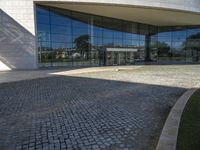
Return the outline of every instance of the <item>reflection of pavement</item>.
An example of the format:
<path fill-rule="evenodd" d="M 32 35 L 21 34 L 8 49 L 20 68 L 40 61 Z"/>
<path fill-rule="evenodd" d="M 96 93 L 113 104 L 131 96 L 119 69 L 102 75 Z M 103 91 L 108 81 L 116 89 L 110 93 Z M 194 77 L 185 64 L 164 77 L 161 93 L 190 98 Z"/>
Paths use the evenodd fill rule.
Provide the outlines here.
<path fill-rule="evenodd" d="M 39 79 L 22 81 L 18 82 L 4 83 L 0 84 L 0 149 L 87 149 L 121 149 L 125 148 L 130 149 L 155 149 L 156 144 L 164 122 L 171 108 L 181 94 L 188 88 L 200 81 L 199 76 L 200 66 L 147 66 L 133 70 L 129 69 L 123 69 L 116 71 L 108 71 L 74 74 L 69 74 L 65 76 L 56 76 Z M 158 85 L 159 81 L 162 86 Z"/>

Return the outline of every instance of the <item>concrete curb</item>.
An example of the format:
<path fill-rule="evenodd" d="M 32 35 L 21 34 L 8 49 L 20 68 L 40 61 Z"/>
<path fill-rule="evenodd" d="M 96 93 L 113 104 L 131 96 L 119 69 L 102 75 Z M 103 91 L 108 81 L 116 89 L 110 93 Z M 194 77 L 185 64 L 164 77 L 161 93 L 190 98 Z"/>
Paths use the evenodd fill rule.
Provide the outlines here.
<path fill-rule="evenodd" d="M 177 140 L 178 132 L 181 116 L 186 104 L 187 103 L 189 99 L 193 94 L 200 86 L 200 85 L 197 85 L 193 88 L 188 90 L 178 99 L 176 103 L 171 110 L 168 116 L 164 126 L 161 134 L 157 145 L 156 150 L 176 150 L 176 146 Z"/>

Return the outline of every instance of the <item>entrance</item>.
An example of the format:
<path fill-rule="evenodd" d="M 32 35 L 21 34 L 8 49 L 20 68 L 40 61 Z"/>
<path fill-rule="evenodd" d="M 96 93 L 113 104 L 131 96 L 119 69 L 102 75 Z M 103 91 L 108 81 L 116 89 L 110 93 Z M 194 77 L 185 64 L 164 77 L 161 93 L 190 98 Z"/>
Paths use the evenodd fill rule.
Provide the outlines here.
<path fill-rule="evenodd" d="M 113 58 L 114 62 L 113 60 L 113 65 L 125 65 L 126 63 L 126 52 L 113 52 Z M 111 56 L 112 58 L 112 53 Z M 112 65 L 112 62 L 111 63 Z"/>
<path fill-rule="evenodd" d="M 136 53 L 137 53 L 135 49 L 120 49 L 122 48 L 118 49 L 120 48 L 115 49 L 113 48 L 109 48 L 108 50 L 107 48 L 106 59 L 106 65 L 130 65 L 135 64 Z"/>

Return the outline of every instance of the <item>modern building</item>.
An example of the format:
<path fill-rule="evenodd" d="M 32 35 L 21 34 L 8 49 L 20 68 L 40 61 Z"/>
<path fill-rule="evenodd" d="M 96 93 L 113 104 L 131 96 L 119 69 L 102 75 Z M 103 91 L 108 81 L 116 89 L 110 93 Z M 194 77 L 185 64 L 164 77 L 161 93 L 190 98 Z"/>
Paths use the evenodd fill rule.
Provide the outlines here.
<path fill-rule="evenodd" d="M 109 1 L 105 0 L 15 0 L 0 0 L 0 66 L 6 66 L 12 69 L 32 69 L 40 67 L 59 66 L 74 66 L 85 65 L 89 66 L 108 65 L 156 64 L 173 64 L 200 63 L 200 0 L 113 0 Z"/>

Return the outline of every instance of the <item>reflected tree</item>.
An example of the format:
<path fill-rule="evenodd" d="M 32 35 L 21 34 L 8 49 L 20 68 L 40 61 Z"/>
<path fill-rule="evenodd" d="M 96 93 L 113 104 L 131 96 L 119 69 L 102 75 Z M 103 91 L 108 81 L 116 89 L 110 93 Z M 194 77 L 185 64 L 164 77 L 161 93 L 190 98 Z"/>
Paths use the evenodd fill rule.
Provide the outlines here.
<path fill-rule="evenodd" d="M 185 45 L 185 47 L 187 47 L 186 49 L 190 51 L 191 53 L 192 58 L 194 62 L 199 62 L 200 58 L 200 41 L 199 43 L 200 39 L 200 33 L 196 33 L 198 34 L 193 34 L 186 38 L 188 39 L 186 40 L 187 42 Z"/>
<path fill-rule="evenodd" d="M 74 41 L 76 45 L 76 49 L 81 55 L 82 56 L 86 57 L 87 60 L 89 58 L 89 54 L 90 46 L 91 46 L 89 42 L 90 36 L 88 35 L 82 35 L 80 36 L 74 40 Z"/>
<path fill-rule="evenodd" d="M 159 56 L 168 56 L 170 53 L 170 45 L 166 44 L 168 43 L 157 41 L 158 52 Z"/>
<path fill-rule="evenodd" d="M 187 38 L 186 42 L 187 40 L 187 44 L 184 45 L 188 45 L 186 46 L 188 47 L 192 50 L 195 50 L 200 51 L 200 43 L 199 45 L 200 37 L 200 33 L 195 34 L 191 35 L 188 37 Z"/>
<path fill-rule="evenodd" d="M 200 39 L 200 33 L 198 33 L 196 34 L 191 35 L 186 39 Z"/>

